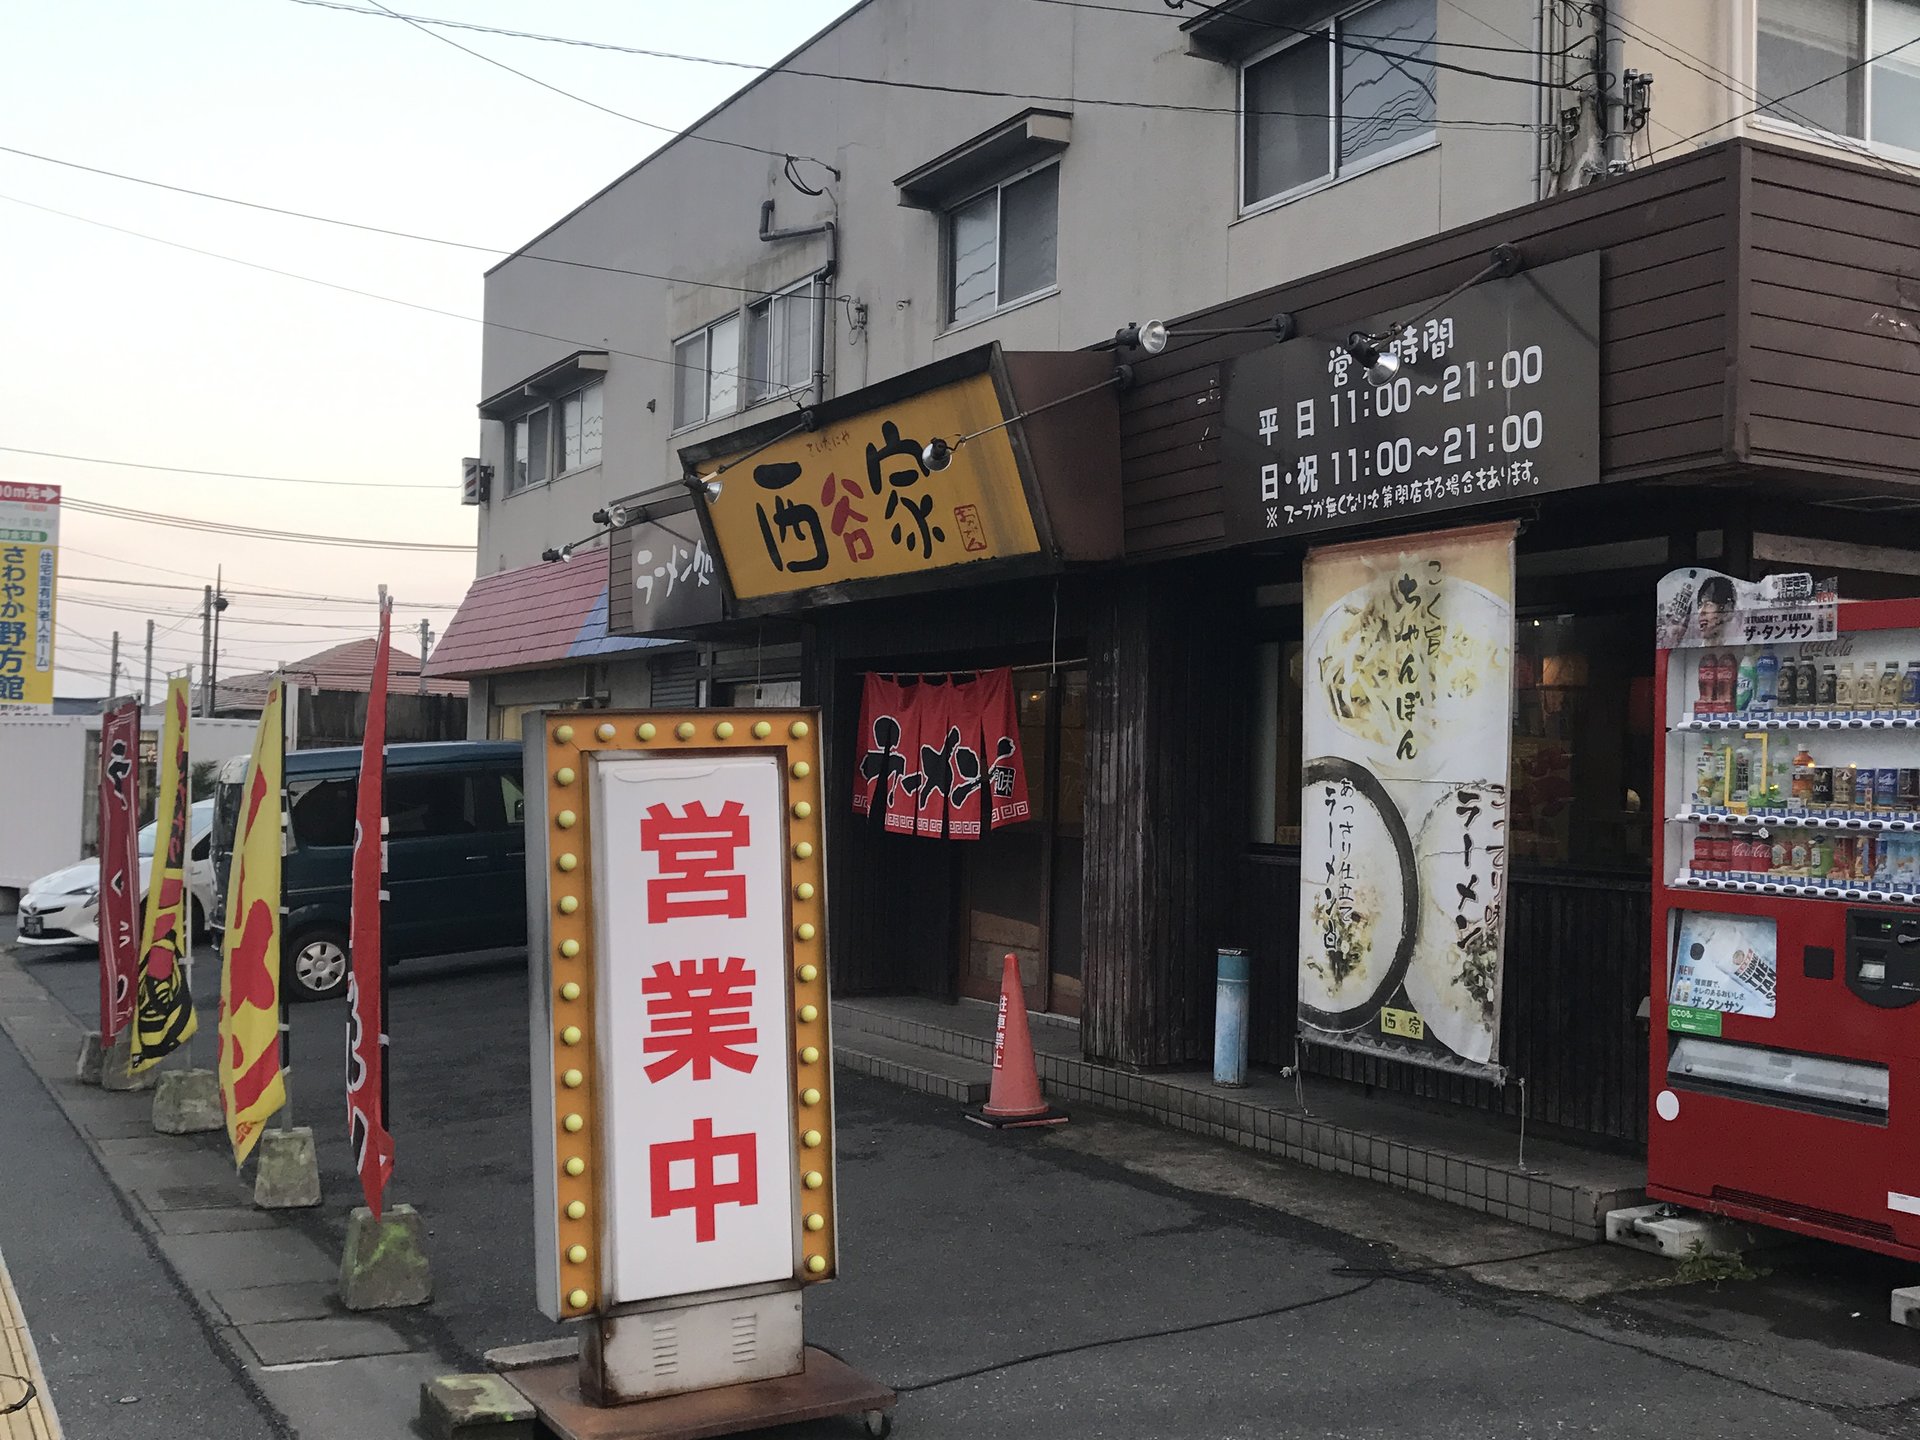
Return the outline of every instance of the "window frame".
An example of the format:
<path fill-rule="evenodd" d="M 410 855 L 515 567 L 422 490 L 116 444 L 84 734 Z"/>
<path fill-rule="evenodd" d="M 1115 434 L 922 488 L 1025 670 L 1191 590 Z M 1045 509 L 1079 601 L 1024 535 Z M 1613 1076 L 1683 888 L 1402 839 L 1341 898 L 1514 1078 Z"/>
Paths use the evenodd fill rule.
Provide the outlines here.
<path fill-rule="evenodd" d="M 501 492 L 503 500 L 528 493 L 601 464 L 604 453 L 605 377 L 601 375 L 560 392 L 548 396 L 505 419 L 505 480 Z M 569 401 L 580 400 L 582 404 L 582 421 L 584 430 L 584 395 L 596 386 L 601 389 L 602 450 L 594 459 L 569 468 L 561 468 L 565 453 L 564 426 L 565 407 Z M 517 463 L 517 440 L 520 427 L 531 423 L 533 416 L 546 412 L 545 443 L 545 469 L 542 479 L 517 486 L 513 484 Z M 528 462 L 531 467 L 531 445 Z"/>
<path fill-rule="evenodd" d="M 999 315 L 1059 293 L 1058 267 L 1059 224 L 1058 179 L 1056 175 L 1055 242 L 1055 279 L 1052 283 L 1011 298 L 1000 298 L 1000 278 L 1005 244 L 1003 191 L 1050 168 L 1059 169 L 1062 157 L 1054 154 L 1030 166 L 1010 172 L 993 183 L 979 187 L 942 206 L 939 214 L 942 335 L 991 320 Z M 953 272 L 955 261 L 953 238 L 953 216 L 991 193 L 995 198 L 994 253 L 994 306 L 983 313 L 958 320 L 953 313 Z"/>
<path fill-rule="evenodd" d="M 817 270 L 781 288 L 758 293 L 738 306 L 721 313 L 671 341 L 675 368 L 674 408 L 669 436 L 698 428 L 717 420 L 744 413 L 760 405 L 785 399 L 812 387 L 813 328 L 819 307 L 813 303 L 814 288 L 823 282 Z M 756 394 L 751 392 L 747 369 L 755 309 L 802 294 L 808 296 L 808 374 L 799 383 Z M 731 409 L 715 410 L 710 402 L 713 379 L 713 331 L 730 323 L 738 325 L 733 376 L 736 399 Z M 678 358 L 679 347 L 698 338 L 703 342 L 702 382 L 703 410 L 698 417 L 683 418 L 678 412 L 680 370 L 684 364 Z"/>
<path fill-rule="evenodd" d="M 1438 100 L 1434 120 L 1425 132 L 1370 154 L 1343 168 L 1339 162 L 1342 125 L 1345 118 L 1340 103 L 1341 29 L 1383 1 L 1366 0 L 1329 16 L 1308 34 L 1290 35 L 1243 57 L 1236 66 L 1235 192 L 1238 217 L 1244 218 L 1266 212 L 1438 146 Z M 1277 54 L 1322 35 L 1326 37 L 1328 56 L 1326 112 L 1330 115 L 1327 172 L 1313 179 L 1255 200 L 1248 197 L 1247 155 L 1247 72 Z"/>
<path fill-rule="evenodd" d="M 742 396 L 752 393 L 753 399 L 743 401 L 737 410 L 742 411 L 809 389 L 813 382 L 813 360 L 816 338 L 813 333 L 817 307 L 813 304 L 815 287 L 819 282 L 818 275 L 809 275 L 800 281 L 778 290 L 772 291 L 742 306 L 742 365 L 739 374 Z M 790 302 L 804 296 L 807 334 L 806 374 L 796 382 L 776 384 L 766 377 L 752 377 L 745 368 L 751 359 L 753 316 L 758 311 L 768 312 L 769 369 L 773 347 L 772 326 L 772 308 L 776 302 Z M 753 384 L 766 385 L 764 390 L 750 390 Z"/>
<path fill-rule="evenodd" d="M 1761 107 L 1745 121 L 1754 128 L 1840 150 L 1844 153 L 1875 155 L 1912 167 L 1920 167 L 1920 150 L 1872 138 L 1875 40 L 1874 23 L 1880 0 L 1858 0 L 1865 8 L 1862 30 L 1861 81 L 1861 114 L 1863 135 L 1857 136 L 1817 128 Z M 1748 84 L 1755 98 L 1760 98 L 1759 81 L 1760 6 L 1754 4 Z"/>

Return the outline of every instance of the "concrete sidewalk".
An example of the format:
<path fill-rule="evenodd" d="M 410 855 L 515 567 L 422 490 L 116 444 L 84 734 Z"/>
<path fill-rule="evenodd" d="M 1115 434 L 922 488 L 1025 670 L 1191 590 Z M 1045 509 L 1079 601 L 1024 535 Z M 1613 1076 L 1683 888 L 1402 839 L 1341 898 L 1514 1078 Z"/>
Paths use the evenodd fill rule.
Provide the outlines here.
<path fill-rule="evenodd" d="M 84 1026 L 20 967 L 13 948 L 0 943 L 0 1025 L 123 1200 L 234 1365 L 303 1440 L 402 1440 L 421 1380 L 458 1367 L 380 1321 L 347 1314 L 334 1297 L 340 1259 L 274 1215 L 253 1209 L 251 1190 L 235 1173 L 224 1135 L 167 1137 L 152 1130 L 152 1092 L 112 1093 L 78 1084 L 72 1073 Z M 203 1060 L 211 1054 L 211 1015 L 203 1012 L 196 1045 Z M 91 1303 L 112 1306 L 117 1300 L 110 1286 Z"/>
<path fill-rule="evenodd" d="M 1037 1068 L 1048 1098 L 1063 1105 L 1088 1103 L 1338 1174 L 1358 1176 L 1542 1231 L 1584 1240 L 1602 1240 L 1606 1212 L 1644 1201 L 1645 1166 L 1636 1159 L 1532 1137 L 1521 1150 L 1517 1137 L 1475 1116 L 1417 1110 L 1380 1097 L 1364 1098 L 1338 1083 L 1309 1079 L 1302 1090 L 1276 1072 L 1254 1069 L 1243 1088 L 1216 1087 L 1208 1070 L 1196 1068 L 1138 1073 L 1082 1060 L 1078 1025 L 1048 1015 L 1030 1014 Z M 985 1098 L 990 1078 L 996 1008 L 984 1002 L 862 997 L 833 1003 L 838 1063 L 885 1080 L 970 1105 Z"/>

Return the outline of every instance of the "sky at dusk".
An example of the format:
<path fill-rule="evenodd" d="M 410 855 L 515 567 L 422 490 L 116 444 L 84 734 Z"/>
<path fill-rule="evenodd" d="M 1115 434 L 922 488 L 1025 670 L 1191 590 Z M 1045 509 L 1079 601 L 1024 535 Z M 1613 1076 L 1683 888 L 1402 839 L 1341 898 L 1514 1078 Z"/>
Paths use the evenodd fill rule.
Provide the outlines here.
<path fill-rule="evenodd" d="M 169 247 L 124 230 L 476 318 L 490 255 L 260 213 L 0 153 L 0 447 L 0 479 L 60 484 L 69 499 L 296 533 L 471 545 L 475 512 L 458 504 L 459 459 L 476 451 L 481 327 Z M 1 11 L 0 145 L 221 195 L 502 249 L 519 245 L 658 146 L 667 134 L 589 108 L 473 58 L 398 20 L 282 0 L 65 0 Z M 114 629 L 137 690 L 146 619 L 156 620 L 156 677 L 200 661 L 199 590 L 221 566 L 232 603 L 221 624 L 221 674 L 268 668 L 372 631 L 376 586 L 385 581 L 396 596 L 396 640 L 416 646 L 422 617 L 440 634 L 475 571 L 471 552 L 374 551 L 196 532 L 68 510 L 62 521 L 58 694 L 103 696 Z M 395 0 L 393 10 L 766 65 L 848 8 L 847 0 L 551 0 Z M 633 117 L 679 128 L 752 78 L 746 71 L 444 29 L 459 42 Z M 175 474 L 19 454 L 18 449 L 249 475 L 360 482 L 353 488 Z M 282 599 L 267 590 L 307 592 L 354 603 Z"/>

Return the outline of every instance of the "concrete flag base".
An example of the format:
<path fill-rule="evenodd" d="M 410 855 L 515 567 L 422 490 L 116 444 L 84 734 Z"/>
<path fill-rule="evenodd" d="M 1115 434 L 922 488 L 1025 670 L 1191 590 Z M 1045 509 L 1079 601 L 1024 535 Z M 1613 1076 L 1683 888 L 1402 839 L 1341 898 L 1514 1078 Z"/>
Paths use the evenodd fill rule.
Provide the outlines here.
<path fill-rule="evenodd" d="M 100 1031 L 90 1031 L 83 1034 L 75 1068 L 75 1079 L 82 1084 L 98 1086 L 102 1083 L 102 1068 L 103 1054 Z"/>
<path fill-rule="evenodd" d="M 493 1374 L 458 1374 L 438 1377 L 422 1384 L 418 1427 L 433 1440 L 535 1440 L 535 1409 L 514 1387 Z"/>
<path fill-rule="evenodd" d="M 255 1153 L 257 1160 L 254 1200 L 256 1207 L 266 1209 L 311 1208 L 321 1203 L 321 1190 L 313 1132 L 309 1126 L 289 1129 L 269 1129 L 262 1132 Z"/>
<path fill-rule="evenodd" d="M 341 1265 L 339 1291 L 344 1306 L 355 1311 L 407 1307 L 429 1303 L 432 1297 L 432 1277 L 423 1242 L 425 1231 L 420 1217 L 411 1205 L 390 1205 L 377 1222 L 368 1207 L 355 1207 L 350 1216 Z"/>
<path fill-rule="evenodd" d="M 162 1072 L 154 1094 L 153 1123 L 156 1131 L 166 1134 L 193 1134 L 222 1130 L 224 1126 L 217 1076 L 213 1071 L 202 1069 L 187 1069 Z"/>
<path fill-rule="evenodd" d="M 137 1073 L 130 1070 L 132 1030 L 131 1025 L 120 1033 L 111 1047 L 105 1051 L 102 1058 L 100 1083 L 105 1090 L 119 1092 L 135 1092 L 154 1088 L 158 1084 L 159 1073 L 156 1068 L 150 1067 Z"/>

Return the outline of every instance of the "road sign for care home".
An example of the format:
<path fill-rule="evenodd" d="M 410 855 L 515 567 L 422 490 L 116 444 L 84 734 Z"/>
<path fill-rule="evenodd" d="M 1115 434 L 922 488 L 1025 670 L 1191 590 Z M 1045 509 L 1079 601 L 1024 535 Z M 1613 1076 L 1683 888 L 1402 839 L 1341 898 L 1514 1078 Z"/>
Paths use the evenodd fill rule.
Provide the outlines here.
<path fill-rule="evenodd" d="M 0 481 L 0 714 L 50 714 L 53 699 L 55 656 L 55 600 L 58 564 L 58 528 L 61 493 L 59 486 Z"/>

